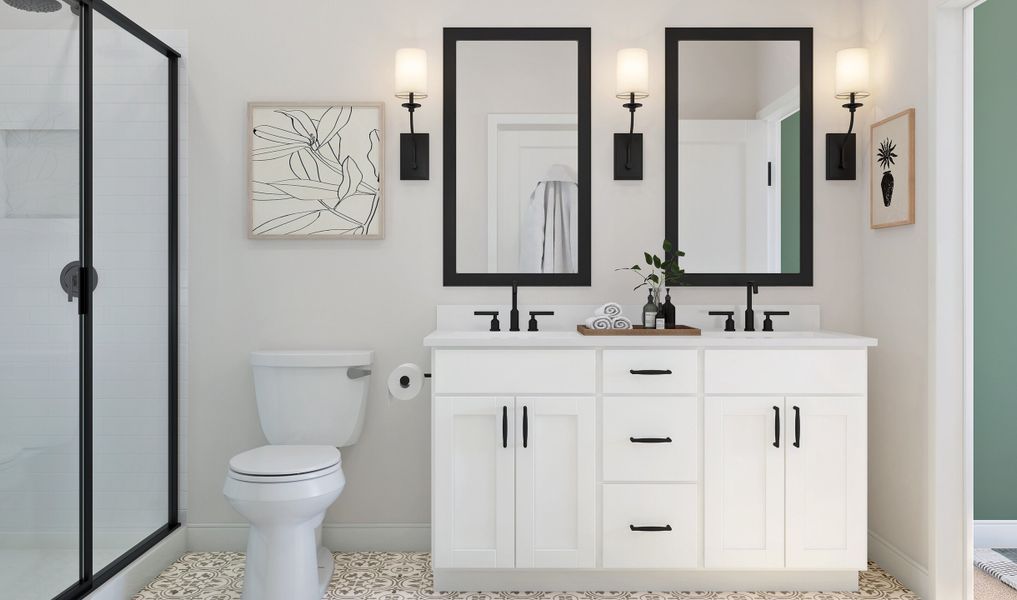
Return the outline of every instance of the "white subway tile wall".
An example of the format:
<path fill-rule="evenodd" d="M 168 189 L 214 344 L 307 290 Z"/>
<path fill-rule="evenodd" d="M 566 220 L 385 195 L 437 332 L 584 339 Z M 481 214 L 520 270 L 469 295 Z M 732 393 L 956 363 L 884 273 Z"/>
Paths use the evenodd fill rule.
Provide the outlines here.
<path fill-rule="evenodd" d="M 94 58 L 94 259 L 100 278 L 94 302 L 94 519 L 102 563 L 128 548 L 166 521 L 167 499 L 167 230 L 167 60 L 129 35 L 97 21 Z M 60 269 L 78 256 L 77 218 L 29 217 L 23 207 L 15 214 L 0 191 L 0 390 L 0 547 L 72 547 L 77 544 L 78 494 L 78 331 L 76 309 L 57 285 Z M 0 38 L 0 190 L 5 189 L 5 135 L 24 132 L 77 131 L 78 60 L 77 36 L 61 30 L 5 30 Z M 186 511 L 185 471 L 187 267 L 186 154 L 186 69 L 180 75 L 180 373 L 180 510 Z M 186 48 L 186 33 L 165 31 L 154 33 L 182 53 Z M 4 462 L 4 448 L 22 448 L 15 461 Z"/>

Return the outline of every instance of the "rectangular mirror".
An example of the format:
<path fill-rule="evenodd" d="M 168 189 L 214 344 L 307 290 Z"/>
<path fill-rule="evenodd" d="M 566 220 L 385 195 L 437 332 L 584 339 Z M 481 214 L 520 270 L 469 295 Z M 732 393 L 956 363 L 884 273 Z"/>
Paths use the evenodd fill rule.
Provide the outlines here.
<path fill-rule="evenodd" d="M 518 285 L 577 286 L 590 284 L 590 30 L 586 28 L 445 28 L 444 33 L 444 285 L 449 286 L 481 286 Z"/>
<path fill-rule="evenodd" d="M 713 286 L 745 285 L 749 281 L 764 285 L 812 286 L 812 32 L 811 28 L 667 28 L 666 33 L 666 237 L 687 254 L 682 262 L 686 285 Z"/>

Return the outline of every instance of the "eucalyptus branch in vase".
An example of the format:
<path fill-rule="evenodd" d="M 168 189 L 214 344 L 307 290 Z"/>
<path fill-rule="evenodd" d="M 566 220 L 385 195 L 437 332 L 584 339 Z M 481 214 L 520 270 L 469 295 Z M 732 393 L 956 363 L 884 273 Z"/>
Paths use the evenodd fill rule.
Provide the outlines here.
<path fill-rule="evenodd" d="M 633 288 L 634 291 L 644 287 L 649 289 L 656 305 L 660 305 L 661 288 L 671 285 L 680 285 L 685 271 L 679 266 L 679 259 L 685 256 L 684 252 L 673 247 L 672 243 L 665 239 L 662 245 L 663 257 L 644 251 L 644 258 L 646 265 L 645 269 L 639 263 L 629 267 L 615 269 L 618 271 L 631 271 L 641 279 L 640 283 Z"/>

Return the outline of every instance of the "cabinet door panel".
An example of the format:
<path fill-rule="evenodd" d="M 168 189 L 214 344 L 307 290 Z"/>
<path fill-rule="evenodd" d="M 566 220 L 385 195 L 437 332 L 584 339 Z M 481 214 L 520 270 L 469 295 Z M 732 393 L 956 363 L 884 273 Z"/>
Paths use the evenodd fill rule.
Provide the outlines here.
<path fill-rule="evenodd" d="M 595 566 L 595 488 L 596 482 L 595 459 L 595 421 L 596 405 L 593 397 L 517 397 L 516 405 L 516 568 L 587 568 Z"/>
<path fill-rule="evenodd" d="M 786 417 L 783 397 L 707 397 L 705 401 L 705 460 L 704 483 L 705 515 L 705 567 L 710 568 L 779 568 L 784 566 L 784 448 Z M 775 427 L 779 412 L 780 428 Z"/>
<path fill-rule="evenodd" d="M 787 567 L 794 568 L 866 569 L 866 557 L 866 406 L 864 397 L 793 397 L 787 399 L 788 412 L 787 483 Z M 800 444 L 796 447 L 794 418 L 796 406 L 800 415 Z"/>
<path fill-rule="evenodd" d="M 434 463 L 433 478 L 434 494 L 433 521 L 434 565 L 438 568 L 489 568 L 514 566 L 514 400 L 509 397 L 451 397 L 435 396 L 434 401 Z"/>

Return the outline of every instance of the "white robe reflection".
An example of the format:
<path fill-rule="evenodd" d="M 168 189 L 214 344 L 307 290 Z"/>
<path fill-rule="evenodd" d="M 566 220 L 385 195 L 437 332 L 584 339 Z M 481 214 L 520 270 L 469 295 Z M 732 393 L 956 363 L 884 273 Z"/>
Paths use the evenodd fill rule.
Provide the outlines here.
<path fill-rule="evenodd" d="M 556 164 L 550 168 L 545 178 L 536 185 L 525 208 L 520 233 L 520 271 L 527 273 L 578 273 L 578 185 L 575 176 L 567 166 Z"/>

